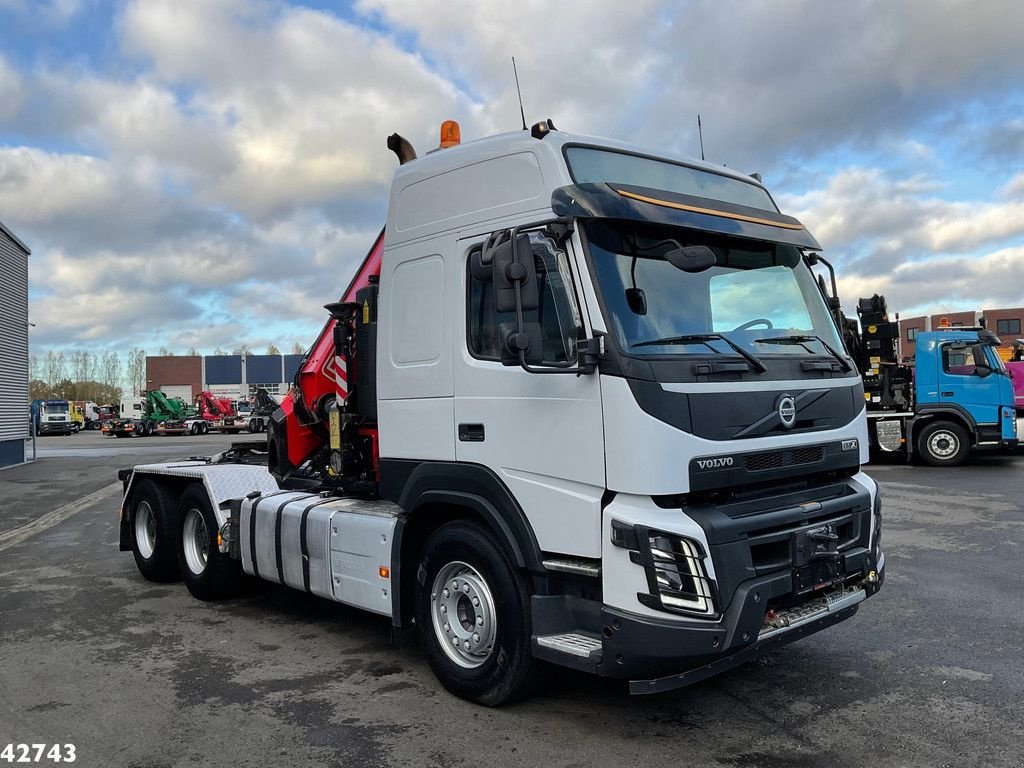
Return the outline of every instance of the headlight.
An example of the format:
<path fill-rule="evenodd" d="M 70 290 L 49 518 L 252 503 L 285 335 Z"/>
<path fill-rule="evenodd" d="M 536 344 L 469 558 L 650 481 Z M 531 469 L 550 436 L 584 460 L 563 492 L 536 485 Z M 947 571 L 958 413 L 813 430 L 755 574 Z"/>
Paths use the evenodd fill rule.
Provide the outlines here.
<path fill-rule="evenodd" d="M 612 544 L 631 550 L 629 559 L 645 569 L 649 591 L 638 593 L 636 598 L 645 606 L 659 610 L 711 618 L 716 617 L 715 585 L 704 569 L 703 560 L 705 555 L 699 541 L 677 535 L 649 529 L 643 526 L 630 526 L 612 521 Z"/>
<path fill-rule="evenodd" d="M 881 503 L 881 495 L 880 488 L 876 482 L 876 487 L 873 508 L 873 524 L 872 551 L 876 564 L 881 553 L 880 546 L 882 526 Z"/>

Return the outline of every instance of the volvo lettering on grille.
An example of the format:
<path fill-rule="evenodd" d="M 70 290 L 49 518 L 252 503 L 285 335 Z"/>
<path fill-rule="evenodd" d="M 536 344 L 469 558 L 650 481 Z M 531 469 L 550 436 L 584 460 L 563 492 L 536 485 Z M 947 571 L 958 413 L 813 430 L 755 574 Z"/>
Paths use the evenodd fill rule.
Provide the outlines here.
<path fill-rule="evenodd" d="M 734 462 L 733 457 L 717 457 L 719 458 L 697 459 L 696 462 L 698 469 L 703 470 L 719 468 L 732 466 Z"/>

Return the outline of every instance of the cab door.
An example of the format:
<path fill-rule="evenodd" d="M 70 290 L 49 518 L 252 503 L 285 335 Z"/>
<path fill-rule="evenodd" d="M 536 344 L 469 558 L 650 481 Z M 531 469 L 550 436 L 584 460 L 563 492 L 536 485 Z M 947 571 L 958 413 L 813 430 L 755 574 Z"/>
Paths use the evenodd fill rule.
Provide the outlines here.
<path fill-rule="evenodd" d="M 482 245 L 487 235 L 460 240 L 458 250 L 462 280 L 456 315 L 466 332 L 456 357 L 455 398 L 457 460 L 486 466 L 509 488 L 527 518 L 542 550 L 586 557 L 600 557 L 601 500 L 605 489 L 604 446 L 600 385 L 598 375 L 530 373 L 518 365 L 504 365 L 500 359 L 499 325 L 515 322 L 515 313 L 496 311 L 494 283 L 470 268 L 470 254 Z M 569 366 L 577 360 L 576 340 L 590 334 L 575 289 L 572 246 L 535 232 L 530 234 L 537 270 L 538 308 L 524 312 L 524 320 L 540 324 L 543 340 L 543 367 Z"/>
<path fill-rule="evenodd" d="M 938 374 L 938 389 L 941 402 L 955 403 L 968 411 L 978 424 L 994 424 L 999 422 L 1000 386 L 1003 377 L 992 370 L 990 363 L 985 356 L 983 345 L 958 342 L 944 342 L 941 346 L 941 364 Z"/>

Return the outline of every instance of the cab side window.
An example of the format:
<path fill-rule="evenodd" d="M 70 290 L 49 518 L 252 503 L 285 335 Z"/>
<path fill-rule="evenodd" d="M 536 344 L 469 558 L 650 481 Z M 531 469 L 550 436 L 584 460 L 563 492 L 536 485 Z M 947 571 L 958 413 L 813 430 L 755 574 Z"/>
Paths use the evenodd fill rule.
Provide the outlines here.
<path fill-rule="evenodd" d="M 541 326 L 543 346 L 543 363 L 562 364 L 575 362 L 577 357 L 577 341 L 582 325 L 572 286 L 571 276 L 566 255 L 551 239 L 540 232 L 529 232 L 535 263 L 539 302 L 537 309 L 523 311 L 523 322 L 536 322 Z M 478 246 L 471 250 L 467 263 L 467 340 L 470 353 L 477 358 L 487 360 L 501 360 L 499 326 L 503 323 L 516 323 L 515 312 L 498 312 L 495 307 L 495 287 L 492 281 L 475 279 L 469 265 L 474 251 L 480 251 Z"/>
<path fill-rule="evenodd" d="M 974 375 L 978 365 L 987 365 L 986 360 L 975 360 L 975 348 L 961 344 L 947 344 L 942 347 L 942 360 L 944 372 L 954 375 L 963 375 L 967 376 Z"/>

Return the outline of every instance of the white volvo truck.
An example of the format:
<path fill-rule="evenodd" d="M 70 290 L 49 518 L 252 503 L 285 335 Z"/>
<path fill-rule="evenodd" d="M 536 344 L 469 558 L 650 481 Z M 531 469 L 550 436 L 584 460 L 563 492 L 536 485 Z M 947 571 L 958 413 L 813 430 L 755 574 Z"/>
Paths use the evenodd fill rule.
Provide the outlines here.
<path fill-rule="evenodd" d="M 121 544 L 148 579 L 182 579 L 201 600 L 227 595 L 242 572 L 389 617 L 396 628 L 416 627 L 433 671 L 449 692 L 485 704 L 498 705 L 526 692 L 541 661 L 628 681 L 633 693 L 654 693 L 689 684 L 851 617 L 884 581 L 878 486 L 860 470 L 868 451 L 863 386 L 830 314 L 834 291 L 812 273 L 820 246 L 799 221 L 782 214 L 759 180 L 708 164 L 664 156 L 621 143 L 560 132 L 549 121 L 527 130 L 456 145 L 419 157 L 396 135 L 387 142 L 401 160 L 391 187 L 386 228 L 299 371 L 292 392 L 274 415 L 266 445 L 237 445 L 217 457 L 122 470 Z"/>

